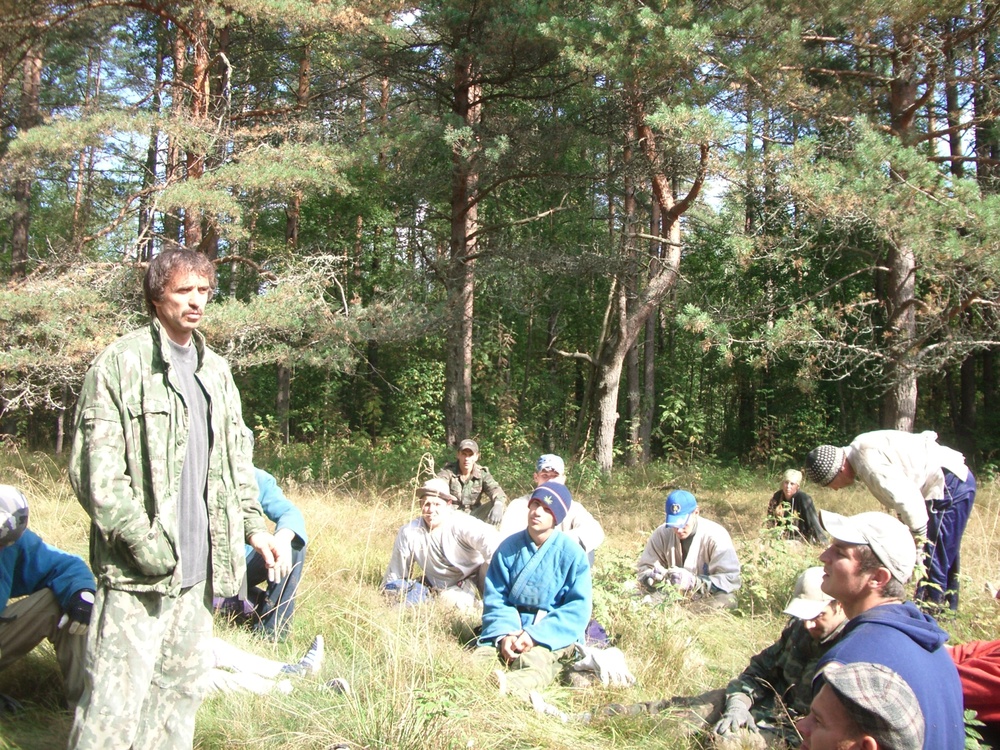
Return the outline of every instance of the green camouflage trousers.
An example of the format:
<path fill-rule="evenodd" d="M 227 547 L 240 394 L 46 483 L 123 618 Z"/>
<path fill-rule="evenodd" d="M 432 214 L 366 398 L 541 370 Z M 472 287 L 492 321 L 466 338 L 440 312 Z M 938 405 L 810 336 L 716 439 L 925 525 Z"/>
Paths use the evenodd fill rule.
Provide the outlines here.
<path fill-rule="evenodd" d="M 51 589 L 45 588 L 10 604 L 0 613 L 0 670 L 30 652 L 46 637 L 54 644 L 58 664 L 62 673 L 66 698 L 70 711 L 75 708 L 83 689 L 83 672 L 86 635 L 70 635 L 67 628 L 59 629 L 57 624 L 62 614 L 62 610 Z"/>
<path fill-rule="evenodd" d="M 204 676 L 211 666 L 210 638 L 212 634 L 211 599 L 204 582 L 184 590 L 177 598 L 153 593 L 134 593 L 98 587 L 89 636 L 84 691 L 76 711 L 69 741 L 69 750 L 192 750 L 195 716 L 205 692 Z"/>
<path fill-rule="evenodd" d="M 556 681 L 562 674 L 567 663 L 572 661 L 575 654 L 575 646 L 571 646 L 553 651 L 543 646 L 536 645 L 509 664 L 501 683 L 501 692 L 524 698 L 532 691 L 542 689 Z M 479 646 L 473 654 L 476 661 L 487 668 L 498 666 L 499 652 L 495 646 Z"/>

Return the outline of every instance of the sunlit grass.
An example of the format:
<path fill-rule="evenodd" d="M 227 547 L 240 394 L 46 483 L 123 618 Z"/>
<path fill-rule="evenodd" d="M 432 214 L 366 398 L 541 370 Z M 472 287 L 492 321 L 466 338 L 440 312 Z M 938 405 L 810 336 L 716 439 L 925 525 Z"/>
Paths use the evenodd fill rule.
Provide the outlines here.
<path fill-rule="evenodd" d="M 326 637 L 327 657 L 321 677 L 298 680 L 291 695 L 221 697 L 208 700 L 199 713 L 196 746 L 205 750 L 222 748 L 326 750 L 341 744 L 353 748 L 670 748 L 678 750 L 698 747 L 675 716 L 598 718 L 590 724 L 561 722 L 536 714 L 513 698 L 499 698 L 484 669 L 459 642 L 471 623 L 428 607 L 409 610 L 388 607 L 377 592 L 397 528 L 418 513 L 413 491 L 418 470 L 415 465 L 413 482 L 363 490 L 281 481 L 286 493 L 305 513 L 311 540 L 292 635 L 286 643 L 272 645 L 220 624 L 218 632 L 242 647 L 278 660 L 296 661 L 318 632 Z M 601 620 L 626 654 L 639 683 L 629 690 L 550 688 L 547 699 L 572 715 L 612 702 L 631 702 L 694 694 L 724 686 L 758 650 L 773 642 L 786 621 L 781 613 L 797 572 L 815 562 L 819 547 L 783 543 L 762 529 L 765 508 L 778 480 L 750 474 L 664 465 L 619 473 L 611 483 L 570 473 L 570 488 L 604 524 L 609 539 L 597 554 L 595 604 Z M 629 590 L 634 562 L 650 532 L 663 520 L 663 498 L 669 486 L 694 487 L 706 515 L 731 528 L 745 568 L 738 611 L 696 615 L 676 606 L 653 609 L 640 605 Z M 1000 580 L 1000 501 L 995 483 L 982 482 L 963 545 L 963 598 L 960 616 L 943 624 L 957 641 L 1000 637 L 1000 609 L 986 593 L 986 582 Z M 64 746 L 70 719 L 59 707 L 58 673 L 51 651 L 41 650 L 0 675 L 0 691 L 17 696 L 27 705 L 24 714 L 0 721 L 0 750 L 50 750 Z M 14 452 L 0 456 L 0 480 L 23 488 L 31 504 L 31 526 L 51 543 L 86 557 L 88 525 L 58 462 L 41 455 L 23 456 Z M 859 488 L 838 492 L 810 489 L 818 506 L 848 513 L 880 508 L 874 498 Z M 351 695 L 338 695 L 323 686 L 332 677 L 345 677 L 354 689 Z"/>

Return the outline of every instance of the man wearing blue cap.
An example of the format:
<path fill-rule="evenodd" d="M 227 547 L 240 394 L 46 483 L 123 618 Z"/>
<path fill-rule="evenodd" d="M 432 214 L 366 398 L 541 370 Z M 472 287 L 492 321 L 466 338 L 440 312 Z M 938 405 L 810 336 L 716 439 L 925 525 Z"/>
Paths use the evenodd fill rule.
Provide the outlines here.
<path fill-rule="evenodd" d="M 553 682 L 562 672 L 563 664 L 575 655 L 575 643 L 582 643 L 592 610 L 592 587 L 590 566 L 581 547 L 555 527 L 564 520 L 573 500 L 569 490 L 558 482 L 545 482 L 534 491 L 529 502 L 527 529 L 505 539 L 496 550 L 486 576 L 483 621 L 479 654 L 497 656 L 509 667 L 509 672 L 498 670 L 494 673 L 502 694 L 510 693 L 529 699 L 529 694 Z"/>
<path fill-rule="evenodd" d="M 665 505 L 666 523 L 655 530 L 649 539 L 637 564 L 637 578 L 641 589 L 655 596 L 670 588 L 693 600 L 697 600 L 711 608 L 733 608 L 737 605 L 734 593 L 740 586 L 740 564 L 730 535 L 720 524 L 701 517 L 695 496 L 686 490 L 674 490 L 667 497 Z"/>

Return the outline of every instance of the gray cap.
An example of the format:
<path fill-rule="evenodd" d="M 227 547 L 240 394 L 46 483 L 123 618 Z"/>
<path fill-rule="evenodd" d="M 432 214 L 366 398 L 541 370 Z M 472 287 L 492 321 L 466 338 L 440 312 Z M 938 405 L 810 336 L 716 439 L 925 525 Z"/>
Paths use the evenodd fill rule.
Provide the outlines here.
<path fill-rule="evenodd" d="M 844 664 L 830 662 L 819 673 L 841 701 L 845 709 L 863 733 L 877 739 L 879 750 L 914 750 L 924 745 L 925 720 L 915 693 L 900 675 L 885 665 L 863 662 Z"/>
<path fill-rule="evenodd" d="M 899 520 L 887 514 L 875 511 L 867 512 L 847 517 L 825 510 L 820 510 L 819 514 L 822 527 L 835 539 L 845 543 L 859 545 L 868 545 L 882 564 L 889 570 L 894 578 L 901 583 L 906 584 L 912 575 L 916 561 L 916 551 L 915 542 L 908 528 Z"/>
<path fill-rule="evenodd" d="M 8 485 L 0 485 L 0 549 L 9 546 L 17 542 L 27 527 L 29 514 L 27 501 L 24 495 L 15 487 Z"/>
<path fill-rule="evenodd" d="M 479 448 L 477 442 L 471 439 L 464 439 L 458 444 L 457 452 L 467 449 L 472 450 L 472 452 L 478 455 L 479 453 Z"/>

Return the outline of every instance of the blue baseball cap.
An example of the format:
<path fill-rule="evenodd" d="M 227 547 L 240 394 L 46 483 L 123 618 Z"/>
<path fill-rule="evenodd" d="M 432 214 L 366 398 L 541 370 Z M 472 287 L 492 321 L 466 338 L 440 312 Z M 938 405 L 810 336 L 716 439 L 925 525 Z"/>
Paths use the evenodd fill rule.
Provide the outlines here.
<path fill-rule="evenodd" d="M 691 514 L 697 509 L 697 501 L 693 494 L 685 490 L 674 490 L 667 496 L 665 504 L 666 526 L 673 528 L 682 528 L 687 525 Z"/>

